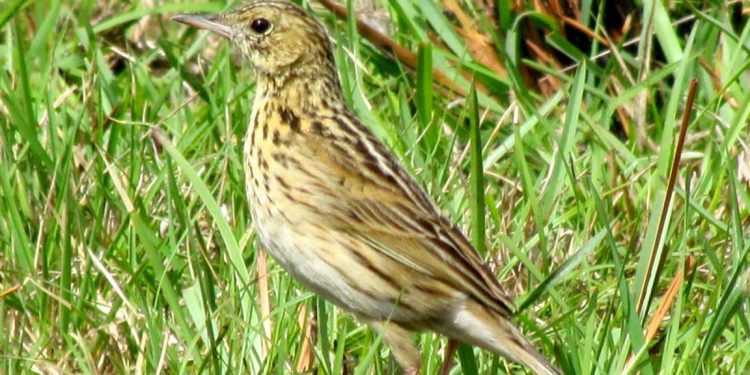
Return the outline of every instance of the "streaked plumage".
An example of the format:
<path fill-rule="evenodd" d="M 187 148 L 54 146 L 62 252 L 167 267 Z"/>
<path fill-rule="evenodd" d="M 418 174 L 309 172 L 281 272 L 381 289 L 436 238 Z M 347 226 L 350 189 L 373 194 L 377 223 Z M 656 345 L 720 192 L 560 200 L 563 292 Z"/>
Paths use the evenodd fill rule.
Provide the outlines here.
<path fill-rule="evenodd" d="M 248 198 L 260 241 L 281 266 L 304 285 L 331 302 L 349 311 L 379 331 L 406 373 L 417 373 L 420 354 L 413 343 L 409 331 L 430 330 L 482 347 L 521 363 L 540 374 L 554 374 L 558 371 L 548 363 L 509 320 L 514 308 L 464 235 L 440 213 L 430 199 L 394 157 L 372 134 L 345 105 L 329 41 L 324 27 L 300 7 L 282 0 L 259 0 L 217 16 L 177 16 L 177 21 L 220 33 L 231 40 L 257 73 L 257 90 L 244 149 Z"/>

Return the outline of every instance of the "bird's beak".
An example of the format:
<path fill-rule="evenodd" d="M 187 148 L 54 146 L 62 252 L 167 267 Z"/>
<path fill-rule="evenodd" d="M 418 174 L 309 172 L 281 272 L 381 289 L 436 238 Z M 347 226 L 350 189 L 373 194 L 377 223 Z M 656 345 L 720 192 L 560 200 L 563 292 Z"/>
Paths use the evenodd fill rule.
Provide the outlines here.
<path fill-rule="evenodd" d="M 231 28 L 223 23 L 219 15 L 182 14 L 184 15 L 178 15 L 171 18 L 174 21 L 181 23 L 200 29 L 208 30 L 219 34 L 230 39 L 234 36 Z"/>

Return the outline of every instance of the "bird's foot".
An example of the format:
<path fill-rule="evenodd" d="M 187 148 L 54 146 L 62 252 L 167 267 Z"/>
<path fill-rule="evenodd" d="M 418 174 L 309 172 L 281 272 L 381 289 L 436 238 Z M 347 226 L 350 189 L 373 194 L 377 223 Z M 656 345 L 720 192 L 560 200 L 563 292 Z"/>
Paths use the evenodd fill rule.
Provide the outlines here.
<path fill-rule="evenodd" d="M 410 366 L 406 368 L 404 368 L 403 374 L 406 375 L 419 375 L 419 366 L 417 365 L 413 365 L 415 366 Z"/>

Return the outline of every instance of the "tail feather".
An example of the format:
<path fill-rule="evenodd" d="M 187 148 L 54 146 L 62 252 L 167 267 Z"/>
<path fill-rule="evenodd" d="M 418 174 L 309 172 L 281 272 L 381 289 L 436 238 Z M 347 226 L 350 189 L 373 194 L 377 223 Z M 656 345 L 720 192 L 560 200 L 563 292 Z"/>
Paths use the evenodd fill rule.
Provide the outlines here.
<path fill-rule="evenodd" d="M 537 350 L 512 322 L 507 318 L 489 311 L 478 303 L 470 301 L 456 312 L 452 320 L 452 324 L 442 327 L 441 331 L 450 337 L 486 349 L 525 366 L 538 375 L 561 375 L 560 371 L 555 367 L 543 356 Z"/>

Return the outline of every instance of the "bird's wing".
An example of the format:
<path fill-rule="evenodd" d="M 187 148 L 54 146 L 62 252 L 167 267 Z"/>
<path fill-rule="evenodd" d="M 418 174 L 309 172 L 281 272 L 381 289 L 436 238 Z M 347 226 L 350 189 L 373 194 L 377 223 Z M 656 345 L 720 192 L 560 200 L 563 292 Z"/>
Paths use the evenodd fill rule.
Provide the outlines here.
<path fill-rule="evenodd" d="M 341 230 L 348 231 L 384 254 L 417 271 L 439 280 L 450 283 L 455 288 L 482 302 L 506 317 L 513 312 L 513 305 L 503 292 L 496 278 L 487 268 L 467 238 L 441 214 L 426 194 L 389 151 L 358 121 L 350 115 L 320 120 L 309 134 L 310 139 L 302 151 L 309 158 L 320 161 L 317 167 L 330 169 L 322 173 L 336 176 L 335 182 L 329 188 L 341 195 L 339 199 L 334 199 L 335 209 L 342 217 L 335 222 Z"/>

